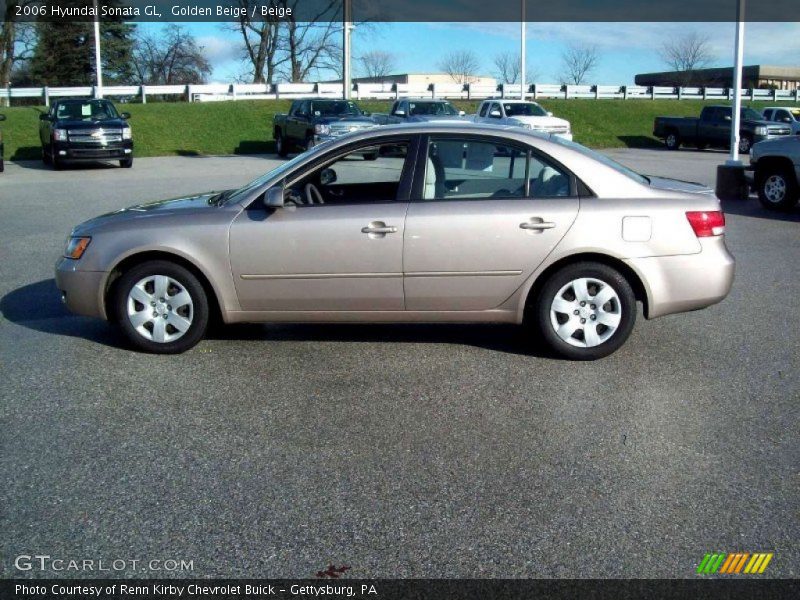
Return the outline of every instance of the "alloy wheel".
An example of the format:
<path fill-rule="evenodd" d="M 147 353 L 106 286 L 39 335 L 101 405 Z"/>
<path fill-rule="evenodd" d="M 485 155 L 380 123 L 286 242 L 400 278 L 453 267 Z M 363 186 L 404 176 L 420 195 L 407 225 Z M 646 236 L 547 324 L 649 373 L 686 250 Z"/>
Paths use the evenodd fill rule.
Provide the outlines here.
<path fill-rule="evenodd" d="M 781 175 L 771 175 L 763 182 L 763 193 L 765 198 L 771 203 L 779 204 L 786 198 L 787 188 L 786 180 Z"/>

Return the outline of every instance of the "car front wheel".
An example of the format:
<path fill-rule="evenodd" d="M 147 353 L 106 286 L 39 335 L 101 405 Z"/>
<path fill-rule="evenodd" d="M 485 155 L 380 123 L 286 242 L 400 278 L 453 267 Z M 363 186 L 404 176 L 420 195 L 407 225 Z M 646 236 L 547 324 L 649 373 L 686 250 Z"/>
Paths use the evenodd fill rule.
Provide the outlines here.
<path fill-rule="evenodd" d="M 209 314 L 208 300 L 202 285 L 190 271 L 179 265 L 166 261 L 151 261 L 136 266 L 122 275 L 115 286 L 114 315 L 124 334 L 135 347 L 152 353 L 167 354 L 181 353 L 196 345 L 203 337 L 208 326 Z"/>
<path fill-rule="evenodd" d="M 636 315 L 636 299 L 630 284 L 617 270 L 601 263 L 583 262 L 566 266 L 552 275 L 541 289 L 534 307 L 536 323 L 540 334 L 550 348 L 560 356 L 575 360 L 593 360 L 610 355 L 623 345 L 633 329 Z"/>
<path fill-rule="evenodd" d="M 798 184 L 792 172 L 788 169 L 773 168 L 764 173 L 759 175 L 757 184 L 759 200 L 764 207 L 771 210 L 780 210 L 784 211 L 792 209 L 797 203 L 800 192 L 798 189 Z"/>
<path fill-rule="evenodd" d="M 130 157 L 129 158 L 123 159 L 119 161 L 120 167 L 123 168 L 132 168 L 133 164 L 133 159 L 134 158 Z"/>

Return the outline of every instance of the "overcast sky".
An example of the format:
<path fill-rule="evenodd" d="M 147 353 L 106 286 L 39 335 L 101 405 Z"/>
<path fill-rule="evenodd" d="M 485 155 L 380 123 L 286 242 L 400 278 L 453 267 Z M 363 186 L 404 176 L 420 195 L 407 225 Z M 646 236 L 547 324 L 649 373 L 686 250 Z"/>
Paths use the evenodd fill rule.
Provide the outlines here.
<path fill-rule="evenodd" d="M 729 66 L 733 63 L 734 23 L 530 23 L 527 28 L 528 60 L 540 83 L 555 83 L 559 72 L 560 55 L 564 47 L 572 43 L 596 44 L 600 52 L 600 62 L 590 79 L 593 84 L 632 84 L 636 73 L 668 69 L 659 55 L 659 48 L 664 41 L 688 31 L 694 31 L 707 38 L 715 58 L 711 66 Z M 356 29 L 353 39 L 353 56 L 373 50 L 390 51 L 396 58 L 397 72 L 437 72 L 437 59 L 451 50 L 473 49 L 481 60 L 481 74 L 493 75 L 492 57 L 498 53 L 508 51 L 518 52 L 520 27 L 518 23 L 384 23 Z M 800 23 L 751 23 L 746 25 L 745 44 L 745 64 L 763 64 L 800 66 Z M 215 23 L 182 23 L 193 32 L 204 47 L 214 69 L 212 80 L 227 83 L 245 70 L 241 57 L 240 36 Z M 320 73 L 320 80 L 334 76 L 329 73 Z M 145 25 L 156 29 L 160 25 Z"/>

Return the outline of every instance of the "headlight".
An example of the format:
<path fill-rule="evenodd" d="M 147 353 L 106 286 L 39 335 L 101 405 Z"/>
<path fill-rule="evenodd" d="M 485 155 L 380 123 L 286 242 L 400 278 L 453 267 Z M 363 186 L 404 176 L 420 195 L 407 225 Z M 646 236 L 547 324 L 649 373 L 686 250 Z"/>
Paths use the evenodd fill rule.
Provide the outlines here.
<path fill-rule="evenodd" d="M 81 258 L 92 239 L 89 237 L 69 237 L 66 246 L 64 253 L 64 257 L 77 260 Z"/>
<path fill-rule="evenodd" d="M 130 127 L 124 127 L 122 130 L 122 138 L 126 140 L 128 139 L 132 139 L 132 131 Z"/>
<path fill-rule="evenodd" d="M 767 135 L 768 131 L 766 126 L 757 126 L 754 131 L 756 135 Z"/>
<path fill-rule="evenodd" d="M 330 126 L 326 124 L 316 124 L 314 128 L 315 133 L 319 135 L 328 135 L 330 132 Z"/>
<path fill-rule="evenodd" d="M 56 129 L 54 130 L 53 131 L 53 139 L 56 141 L 67 141 L 67 130 L 63 129 Z"/>

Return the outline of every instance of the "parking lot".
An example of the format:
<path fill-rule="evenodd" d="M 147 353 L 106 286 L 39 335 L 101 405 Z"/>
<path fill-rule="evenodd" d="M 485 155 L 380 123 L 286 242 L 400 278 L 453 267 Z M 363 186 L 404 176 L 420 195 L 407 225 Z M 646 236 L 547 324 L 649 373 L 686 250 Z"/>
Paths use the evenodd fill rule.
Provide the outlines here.
<path fill-rule="evenodd" d="M 192 560 L 192 572 L 158 572 L 156 576 L 309 577 L 330 564 L 350 566 L 352 577 L 691 577 L 706 552 L 775 552 L 767 576 L 800 576 L 800 392 L 800 318 L 800 209 L 788 215 L 765 212 L 756 200 L 726 204 L 728 243 L 738 262 L 733 293 L 722 303 L 702 311 L 647 321 L 640 317 L 628 343 L 612 357 L 588 364 L 551 359 L 513 327 L 444 325 L 268 325 L 224 327 L 185 355 L 153 356 L 130 351 L 108 323 L 68 315 L 53 284 L 53 266 L 71 226 L 97 214 L 147 200 L 239 185 L 279 163 L 274 157 L 138 158 L 133 169 L 97 166 L 51 171 L 36 163 L 8 164 L 0 179 L 0 419 L 0 506 L 2 577 L 83 576 L 88 573 L 18 572 L 13 561 L 20 554 L 43 554 L 65 559 Z M 641 172 L 713 184 L 723 152 L 616 150 L 609 154 Z M 123 575 L 153 576 L 136 568 Z"/>

